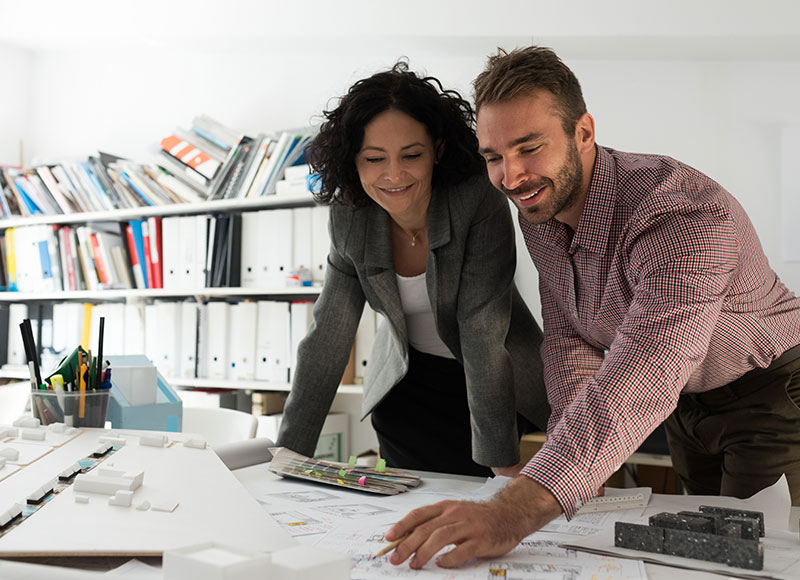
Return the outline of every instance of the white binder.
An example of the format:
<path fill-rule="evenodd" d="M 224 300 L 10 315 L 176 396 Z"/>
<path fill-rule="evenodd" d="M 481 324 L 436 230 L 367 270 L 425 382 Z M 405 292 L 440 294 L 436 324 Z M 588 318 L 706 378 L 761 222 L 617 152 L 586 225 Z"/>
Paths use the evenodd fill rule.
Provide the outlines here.
<path fill-rule="evenodd" d="M 230 325 L 231 329 L 230 354 L 231 365 L 229 370 L 231 380 L 254 380 L 255 376 L 256 343 L 257 327 L 257 304 L 253 302 L 241 302 L 230 307 Z"/>
<path fill-rule="evenodd" d="M 81 343 L 82 334 L 84 307 L 82 303 L 76 302 L 62 302 L 53 305 L 53 348 L 56 353 L 63 356 L 72 352 L 76 345 Z M 17 335 L 19 331 L 17 327 Z"/>
<path fill-rule="evenodd" d="M 208 349 L 206 355 L 207 375 L 208 379 L 224 379 L 228 377 L 227 370 L 229 366 L 229 353 L 228 349 L 229 339 L 229 315 L 230 305 L 226 302 L 220 301 L 218 302 L 208 302 L 207 307 L 207 314 L 206 343 Z"/>
<path fill-rule="evenodd" d="M 125 332 L 123 346 L 123 353 L 127 355 L 140 354 L 145 354 L 145 336 L 144 305 L 134 302 L 124 304 Z"/>
<path fill-rule="evenodd" d="M 260 271 L 259 287 L 268 288 L 285 288 L 293 257 L 292 247 L 293 237 L 293 222 L 291 209 L 277 209 L 259 212 L 261 219 L 261 229 L 266 233 L 264 247 L 270 250 L 262 252 L 263 265 Z"/>
<path fill-rule="evenodd" d="M 262 218 L 258 215 L 262 212 L 244 212 L 242 215 L 241 228 L 242 226 L 241 241 L 241 265 L 240 269 L 241 277 L 241 286 L 250 288 L 259 286 L 259 276 L 258 272 L 261 255 L 267 252 L 268 248 L 263 241 L 267 234 L 258 226 Z"/>
<path fill-rule="evenodd" d="M 99 342 L 99 321 L 101 316 L 105 319 L 104 326 L 103 355 L 119 355 L 124 353 L 124 338 L 127 333 L 125 326 L 125 308 L 123 303 L 103 303 L 95 305 L 91 312 L 89 342 L 89 348 L 94 356 L 98 355 L 97 349 Z"/>
<path fill-rule="evenodd" d="M 173 290 L 180 289 L 180 279 L 179 275 L 181 258 L 181 242 L 180 217 L 166 217 L 162 219 L 162 259 L 163 285 L 164 289 Z"/>
<path fill-rule="evenodd" d="M 21 303 L 10 303 L 9 308 L 8 343 L 7 363 L 13 365 L 27 365 L 27 359 L 21 333 L 20 326 L 24 319 L 28 318 L 28 308 L 27 304 Z"/>
<path fill-rule="evenodd" d="M 198 303 L 188 301 L 180 303 L 181 315 L 181 330 L 179 340 L 179 355 L 180 367 L 179 376 L 183 378 L 195 378 L 197 371 L 197 355 L 198 341 L 197 337 L 198 327 Z"/>
<path fill-rule="evenodd" d="M 159 358 L 159 334 L 160 330 L 159 315 L 156 304 L 147 304 L 143 306 L 144 314 L 144 353 L 151 362 L 156 366 Z"/>
<path fill-rule="evenodd" d="M 180 363 L 179 344 L 181 324 L 180 317 L 181 313 L 180 303 L 172 301 L 157 302 L 157 314 L 159 318 L 159 331 L 158 358 L 156 366 L 162 375 L 170 378 L 180 376 Z"/>
<path fill-rule="evenodd" d="M 300 268 L 304 268 L 311 271 L 312 267 L 312 208 L 308 207 L 292 208 L 293 226 L 293 239 L 292 250 L 293 254 L 292 263 L 292 270 L 296 270 Z"/>
<path fill-rule="evenodd" d="M 288 302 L 270 301 L 258 301 L 257 307 L 256 351 L 255 379 L 281 383 L 287 383 L 289 379 L 290 345 L 290 306 Z"/>

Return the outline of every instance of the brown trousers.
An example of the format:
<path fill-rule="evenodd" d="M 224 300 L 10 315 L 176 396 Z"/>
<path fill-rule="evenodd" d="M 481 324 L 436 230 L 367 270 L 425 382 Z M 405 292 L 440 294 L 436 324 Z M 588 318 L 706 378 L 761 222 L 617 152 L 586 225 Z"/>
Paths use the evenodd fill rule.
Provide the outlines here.
<path fill-rule="evenodd" d="M 682 395 L 676 409 L 664 423 L 674 467 L 688 493 L 698 495 L 723 495 L 745 498 L 773 484 L 782 473 L 786 474 L 794 505 L 800 505 L 800 344 L 782 354 L 767 369 L 754 369 L 728 385 L 703 393 Z"/>

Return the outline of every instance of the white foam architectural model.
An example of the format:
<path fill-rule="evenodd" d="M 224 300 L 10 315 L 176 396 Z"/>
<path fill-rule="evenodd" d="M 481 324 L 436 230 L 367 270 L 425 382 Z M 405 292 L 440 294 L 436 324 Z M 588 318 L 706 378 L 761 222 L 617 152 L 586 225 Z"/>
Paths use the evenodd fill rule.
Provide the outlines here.
<path fill-rule="evenodd" d="M 312 546 L 297 545 L 267 554 L 213 542 L 209 542 L 165 551 L 163 558 L 163 580 L 182 580 L 189 577 L 195 580 L 255 580 L 265 578 L 272 580 L 295 580 L 299 578 L 306 580 L 349 580 L 352 564 L 348 555 Z"/>
<path fill-rule="evenodd" d="M 73 486 L 74 492 L 93 493 L 108 495 L 115 495 L 118 490 L 124 490 L 133 491 L 139 488 L 143 481 L 144 471 L 133 473 L 127 473 L 122 471 L 103 468 L 97 468 L 97 475 L 92 472 L 88 474 L 80 474 L 76 476 Z"/>
<path fill-rule="evenodd" d="M 269 554 L 242 549 L 213 542 L 209 542 L 165 551 L 163 557 L 163 580 L 182 580 L 189 578 L 196 580 L 260 580 L 264 578 L 275 578 L 271 573 L 271 559 Z"/>
<path fill-rule="evenodd" d="M 117 506 L 130 507 L 132 503 L 133 493 L 135 492 L 128 490 L 118 490 L 115 494 L 108 499 L 108 504 Z"/>
<path fill-rule="evenodd" d="M 153 501 L 150 506 L 153 511 L 169 512 L 173 512 L 178 506 L 179 502 L 172 500 L 160 500 L 158 501 Z"/>
<path fill-rule="evenodd" d="M 0 528 L 6 525 L 22 513 L 22 506 L 17 503 L 13 503 L 8 507 L 3 509 L 0 513 Z"/>
<path fill-rule="evenodd" d="M 112 446 L 116 445 L 117 446 L 125 446 L 127 441 L 123 438 L 109 437 L 99 437 L 98 440 L 101 443 L 107 443 Z"/>
<path fill-rule="evenodd" d="M 206 449 L 207 443 L 204 439 L 200 438 L 191 438 L 182 443 L 185 447 L 201 449 Z"/>
<path fill-rule="evenodd" d="M 146 500 L 144 500 L 136 504 L 135 509 L 141 511 L 147 511 L 151 506 L 150 502 Z"/>
<path fill-rule="evenodd" d="M 35 504 L 39 503 L 43 500 L 45 496 L 53 491 L 55 486 L 56 480 L 54 479 L 45 484 L 30 494 L 27 498 L 27 502 L 30 504 Z"/>
<path fill-rule="evenodd" d="M 61 434 L 66 432 L 67 427 L 64 423 L 56 422 L 57 423 L 52 423 L 48 425 L 48 429 L 52 432 Z"/>
<path fill-rule="evenodd" d="M 23 440 L 27 440 L 44 441 L 46 437 L 46 432 L 42 430 L 27 429 L 23 429 L 21 435 Z"/>
<path fill-rule="evenodd" d="M 156 447 L 163 447 L 166 443 L 167 439 L 166 435 L 141 435 L 139 441 L 141 445 Z"/>
<path fill-rule="evenodd" d="M 92 457 L 100 457 L 106 453 L 112 448 L 112 444 L 108 442 L 104 442 L 99 444 L 97 448 L 92 453 Z"/>
<path fill-rule="evenodd" d="M 27 428 L 36 428 L 40 426 L 40 420 L 36 418 L 29 416 L 22 416 L 13 422 L 13 426 Z"/>
<path fill-rule="evenodd" d="M 69 479 L 78 473 L 80 473 L 82 469 L 79 463 L 77 462 L 71 466 L 62 471 L 58 476 L 60 480 L 67 480 Z"/>
<path fill-rule="evenodd" d="M 17 437 L 18 433 L 18 429 L 9 427 L 0 426 L 0 439 L 8 437 Z"/>
<path fill-rule="evenodd" d="M 0 457 L 5 457 L 9 461 L 17 461 L 19 457 L 19 451 L 14 448 L 9 447 L 4 449 L 0 449 Z"/>
<path fill-rule="evenodd" d="M 81 494 L 74 494 L 74 501 L 77 503 L 88 504 L 89 502 L 89 496 Z"/>

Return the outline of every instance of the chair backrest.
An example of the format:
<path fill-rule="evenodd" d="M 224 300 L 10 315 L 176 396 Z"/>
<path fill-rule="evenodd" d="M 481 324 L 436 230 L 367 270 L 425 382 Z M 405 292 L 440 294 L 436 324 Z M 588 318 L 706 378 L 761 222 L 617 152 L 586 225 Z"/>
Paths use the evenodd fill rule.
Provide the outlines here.
<path fill-rule="evenodd" d="M 258 421 L 255 415 L 240 411 L 222 408 L 212 408 L 188 407 L 184 406 L 182 429 L 186 433 L 194 433 L 203 437 L 211 447 L 222 444 L 254 438 L 258 427 Z"/>

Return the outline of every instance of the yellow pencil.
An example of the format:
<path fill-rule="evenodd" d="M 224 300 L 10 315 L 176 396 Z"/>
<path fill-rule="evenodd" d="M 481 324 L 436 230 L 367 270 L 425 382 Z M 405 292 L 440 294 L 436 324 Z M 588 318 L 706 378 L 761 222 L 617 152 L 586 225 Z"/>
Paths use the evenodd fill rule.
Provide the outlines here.
<path fill-rule="evenodd" d="M 393 550 L 403 542 L 408 536 L 408 533 L 400 538 L 392 542 L 388 545 L 383 548 L 375 554 L 374 558 L 380 557 L 387 554 Z"/>

